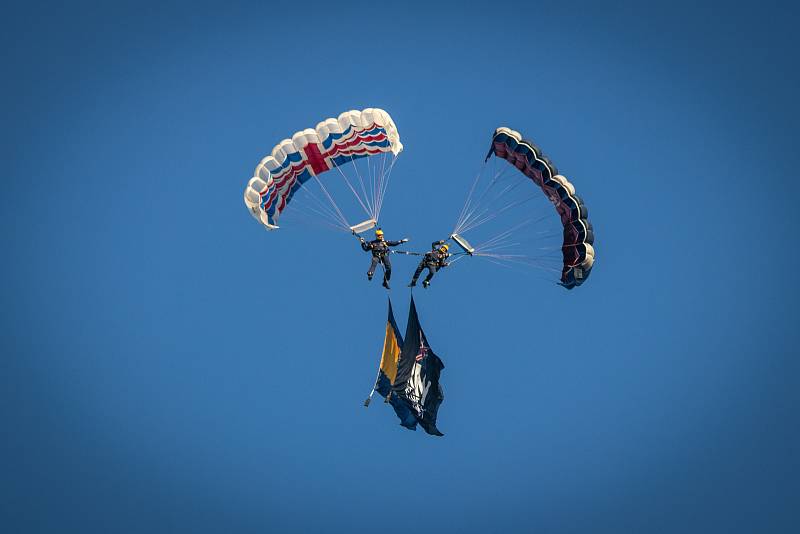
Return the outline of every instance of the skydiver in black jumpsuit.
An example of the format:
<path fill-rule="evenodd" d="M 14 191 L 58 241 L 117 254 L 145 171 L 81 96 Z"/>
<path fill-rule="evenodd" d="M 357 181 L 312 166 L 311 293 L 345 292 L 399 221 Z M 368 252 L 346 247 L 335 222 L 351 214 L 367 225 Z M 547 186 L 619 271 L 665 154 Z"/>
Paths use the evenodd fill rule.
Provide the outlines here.
<path fill-rule="evenodd" d="M 414 274 L 409 287 L 415 287 L 418 279 L 421 273 L 424 269 L 428 269 L 428 273 L 426 277 L 423 281 L 423 287 L 427 288 L 430 284 L 430 282 L 436 272 L 441 268 L 448 266 L 450 264 L 445 260 L 449 257 L 448 250 L 448 246 L 443 239 L 442 240 L 431 243 L 431 251 L 425 253 Z M 438 245 L 442 246 L 437 249 Z"/>
<path fill-rule="evenodd" d="M 378 229 L 375 234 L 377 239 L 367 242 L 360 235 L 359 238 L 363 251 L 371 251 L 372 257 L 370 267 L 367 274 L 368 280 L 372 279 L 376 267 L 380 262 L 384 267 L 383 287 L 390 290 L 389 282 L 391 275 L 391 263 L 389 259 L 390 248 L 409 241 L 406 237 L 398 241 L 388 241 L 384 240 L 383 230 Z"/>

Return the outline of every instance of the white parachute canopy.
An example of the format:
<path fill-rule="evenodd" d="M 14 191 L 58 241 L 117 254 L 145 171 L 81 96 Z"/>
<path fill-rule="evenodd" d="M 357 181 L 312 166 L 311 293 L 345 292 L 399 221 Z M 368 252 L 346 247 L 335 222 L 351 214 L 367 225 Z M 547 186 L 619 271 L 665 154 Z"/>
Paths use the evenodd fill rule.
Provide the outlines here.
<path fill-rule="evenodd" d="M 301 214 L 343 231 L 363 232 L 377 225 L 393 167 L 397 157 L 403 148 L 397 128 L 388 113 L 379 108 L 368 108 L 361 111 L 351 110 L 320 122 L 315 129 L 305 129 L 294 134 L 291 139 L 283 139 L 257 166 L 244 192 L 244 201 L 253 216 L 268 229 L 277 229 L 279 219 L 284 211 Z M 364 219 L 365 214 L 367 219 L 355 224 L 349 221 Z"/>

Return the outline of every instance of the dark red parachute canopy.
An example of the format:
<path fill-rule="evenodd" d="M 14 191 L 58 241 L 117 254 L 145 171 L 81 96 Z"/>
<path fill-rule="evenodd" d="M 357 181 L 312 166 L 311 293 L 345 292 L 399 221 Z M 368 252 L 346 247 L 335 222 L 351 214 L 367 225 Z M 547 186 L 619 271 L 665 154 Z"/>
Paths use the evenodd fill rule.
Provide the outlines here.
<path fill-rule="evenodd" d="M 502 126 L 496 130 L 493 136 L 490 150 L 486 158 L 488 160 L 492 154 L 507 161 L 535 183 L 553 204 L 560 217 L 563 228 L 563 266 L 560 283 L 569 290 L 581 284 L 589 277 L 594 261 L 594 236 L 592 226 L 588 219 L 588 210 L 580 197 L 576 194 L 574 186 L 563 176 L 559 175 L 555 166 L 541 151 L 535 144 L 522 138 L 520 133 Z"/>

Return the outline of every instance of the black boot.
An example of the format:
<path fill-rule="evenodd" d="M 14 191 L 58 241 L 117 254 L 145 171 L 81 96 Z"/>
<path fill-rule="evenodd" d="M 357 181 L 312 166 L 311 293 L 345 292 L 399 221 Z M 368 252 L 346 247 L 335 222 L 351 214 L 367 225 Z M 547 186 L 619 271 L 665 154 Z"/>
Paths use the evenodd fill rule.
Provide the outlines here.
<path fill-rule="evenodd" d="M 382 284 L 384 288 L 388 289 L 386 290 L 390 289 L 390 287 L 388 281 L 385 279 L 384 279 Z"/>
<path fill-rule="evenodd" d="M 430 286 L 430 282 L 428 280 L 424 280 L 423 282 L 423 286 L 424 288 L 428 288 Z"/>
<path fill-rule="evenodd" d="M 408 287 L 415 287 L 416 285 L 416 280 L 412 280 L 411 283 L 408 284 Z"/>

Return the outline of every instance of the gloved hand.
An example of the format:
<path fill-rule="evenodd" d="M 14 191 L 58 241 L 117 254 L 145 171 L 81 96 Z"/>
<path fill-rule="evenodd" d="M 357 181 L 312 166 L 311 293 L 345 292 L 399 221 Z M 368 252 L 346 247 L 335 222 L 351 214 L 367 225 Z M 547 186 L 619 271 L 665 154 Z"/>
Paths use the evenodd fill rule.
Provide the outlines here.
<path fill-rule="evenodd" d="M 409 239 L 407 238 L 403 238 L 399 241 L 402 243 L 405 243 L 409 241 Z"/>

